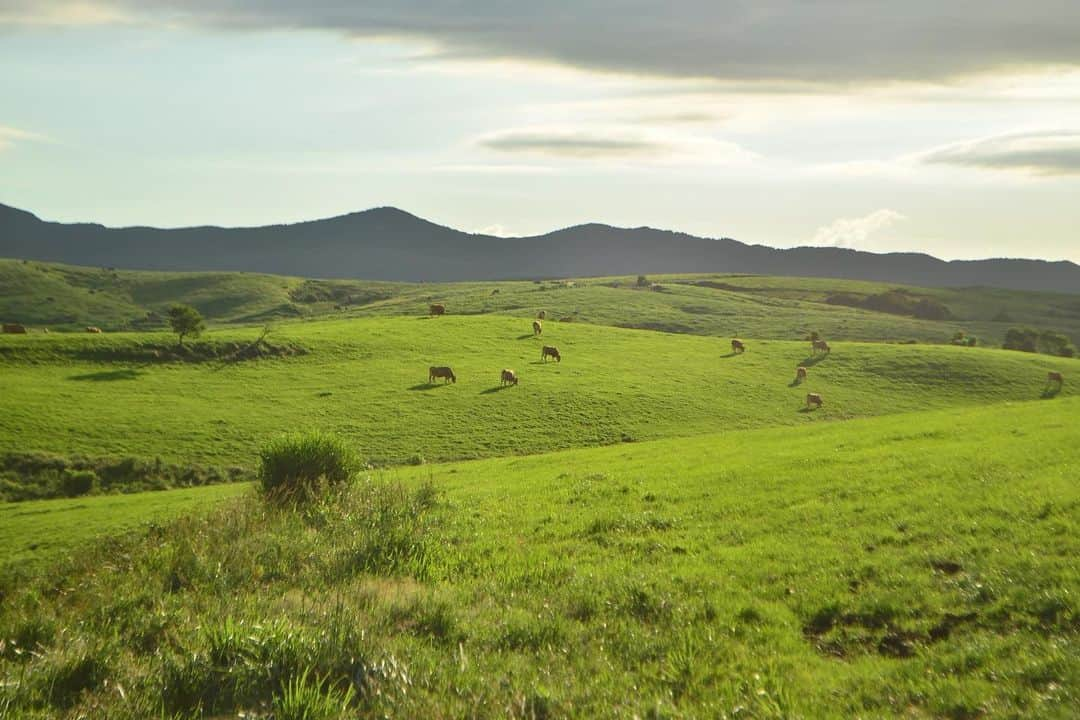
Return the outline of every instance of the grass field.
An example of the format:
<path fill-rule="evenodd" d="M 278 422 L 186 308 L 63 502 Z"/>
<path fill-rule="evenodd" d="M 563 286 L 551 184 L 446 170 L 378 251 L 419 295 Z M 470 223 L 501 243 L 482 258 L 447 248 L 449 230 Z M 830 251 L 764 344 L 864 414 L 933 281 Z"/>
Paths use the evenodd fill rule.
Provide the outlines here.
<path fill-rule="evenodd" d="M 0 261 L 0 311 L 74 330 L 81 324 L 152 328 L 169 302 L 192 302 L 211 318 L 212 330 L 182 351 L 164 331 L 0 335 L 0 447 L 8 484 L 30 454 L 57 489 L 72 458 L 102 472 L 96 491 L 146 487 L 250 477 L 268 440 L 299 430 L 336 434 L 368 463 L 355 481 L 292 510 L 266 503 L 250 483 L 0 504 L 0 718 L 255 718 L 327 720 L 350 717 L 902 718 L 1073 717 L 1080 702 L 1080 435 L 1077 360 L 945 343 L 957 328 L 992 338 L 1013 323 L 1077 331 L 1073 296 L 981 290 L 917 290 L 948 305 L 958 319 L 934 322 L 825 304 L 834 291 L 866 296 L 890 289 L 874 283 L 736 276 L 664 276 L 659 290 L 638 289 L 634 277 L 561 283 L 423 285 L 331 282 L 254 275 L 139 273 Z M 429 365 L 451 365 L 458 382 L 428 384 Z M 804 336 L 822 330 L 833 352 L 813 357 Z M 279 319 L 253 359 L 244 350 L 271 318 Z M 563 362 L 540 362 L 543 344 L 559 346 Z M 530 322 L 540 308 L 549 312 L 541 341 Z M 500 386 L 503 367 L 518 370 L 519 386 Z M 429 302 L 446 302 L 450 315 L 426 318 Z M 805 409 L 806 392 L 823 394 L 824 408 Z M 733 334 L 746 340 L 746 354 L 729 351 Z M 1049 370 L 1065 375 L 1062 388 L 1047 387 Z M 794 382 L 798 365 L 810 368 L 806 383 Z"/>
<path fill-rule="evenodd" d="M 282 324 L 273 338 L 309 349 L 306 355 L 237 363 L 130 362 L 123 360 L 144 344 L 170 345 L 168 335 L 37 335 L 0 337 L 0 386 L 5 410 L 0 417 L 0 452 L 36 450 L 87 455 L 158 457 L 174 462 L 250 466 L 259 445 L 272 435 L 300 428 L 325 429 L 344 435 L 372 461 L 398 463 L 485 457 L 777 425 L 793 425 L 905 411 L 1039 398 L 1049 369 L 1068 373 L 1076 361 L 1013 352 L 943 346 L 835 343 L 829 356 L 809 357 L 809 343 L 747 340 L 748 352 L 733 357 L 726 339 L 635 331 L 573 323 L 548 323 L 542 341 L 533 337 L 528 319 L 492 315 L 436 318 L 378 318 Z M 460 379 L 450 386 L 427 384 L 429 365 L 452 365 Z M 221 330 L 208 337 L 221 342 L 254 338 L 255 330 Z M 820 412 L 801 412 L 807 390 L 824 394 L 826 405 Z M 540 346 L 547 343 L 561 347 L 563 362 L 540 362 Z M 499 387 L 499 370 L 515 368 L 522 378 L 518 387 Z M 794 385 L 794 369 L 802 363 L 811 369 L 806 386 Z M 1068 383 L 1061 394 L 1075 392 Z"/>
<path fill-rule="evenodd" d="M 654 276 L 663 292 L 636 288 L 636 278 L 595 278 L 575 281 L 573 288 L 561 282 L 397 283 L 316 280 L 246 273 L 161 273 L 77 267 L 48 263 L 0 260 L 0 320 L 75 331 L 92 324 L 108 330 L 161 328 L 166 307 L 175 302 L 191 304 L 215 323 L 253 323 L 302 317 L 423 315 L 431 301 L 445 303 L 452 314 L 500 313 L 529 318 L 544 308 L 552 319 L 569 317 L 578 322 L 696 334 L 796 340 L 815 330 L 835 340 L 947 342 L 958 329 L 977 336 L 984 345 L 999 346 L 1008 327 L 1021 324 L 1064 332 L 1080 344 L 1080 302 L 1075 295 L 1023 292 L 983 288 L 937 289 L 907 287 L 908 292 L 942 301 L 954 315 L 950 321 L 931 321 L 825 304 L 830 295 L 841 292 L 861 296 L 883 292 L 897 285 L 846 280 L 725 275 Z M 726 289 L 695 286 L 702 281 L 723 285 Z"/>
<path fill-rule="evenodd" d="M 1076 485 L 1079 399 L 1069 398 L 739 432 L 524 457 L 382 471 L 301 513 L 269 510 L 252 495 L 212 514 L 82 551 L 44 574 L 7 577 L 0 606 L 0 670 L 8 688 L 3 707 L 14 717 L 230 716 L 307 708 L 310 717 L 369 716 L 418 717 L 1074 717 L 1079 679 L 1080 488 Z"/>

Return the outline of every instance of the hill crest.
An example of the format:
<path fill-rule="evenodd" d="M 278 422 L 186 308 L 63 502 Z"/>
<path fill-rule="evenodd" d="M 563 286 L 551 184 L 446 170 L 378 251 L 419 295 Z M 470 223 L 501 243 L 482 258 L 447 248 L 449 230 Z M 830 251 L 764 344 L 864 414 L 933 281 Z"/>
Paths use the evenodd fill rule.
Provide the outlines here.
<path fill-rule="evenodd" d="M 314 277 L 420 281 L 449 281 L 578 277 L 656 273 L 714 272 L 854 279 L 942 287 L 981 286 L 1080 293 L 1080 267 L 1072 262 L 1025 259 L 943 260 L 921 253 L 878 254 L 843 248 L 815 247 L 777 248 L 648 227 L 624 228 L 598 223 L 577 225 L 534 236 L 500 237 L 448 228 L 389 205 L 323 219 L 255 227 L 196 226 L 167 229 L 141 226 L 113 228 L 91 223 L 66 224 L 46 221 L 29 212 L 0 204 L 0 257 L 147 270 L 193 271 L 198 270 L 244 271 Z"/>

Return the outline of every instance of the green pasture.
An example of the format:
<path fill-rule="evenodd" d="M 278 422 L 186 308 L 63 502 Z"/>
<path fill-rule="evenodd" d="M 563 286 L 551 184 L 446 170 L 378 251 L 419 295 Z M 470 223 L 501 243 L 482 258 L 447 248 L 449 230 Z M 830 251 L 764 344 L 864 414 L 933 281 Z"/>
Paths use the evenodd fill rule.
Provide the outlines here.
<path fill-rule="evenodd" d="M 1080 398 L 1060 398 L 725 433 L 520 457 L 370 472 L 350 489 L 299 512 L 268 510 L 253 494 L 213 512 L 99 545 L 87 542 L 66 561 L 37 576 L 10 574 L 0 586 L 0 637 L 11 639 L 0 661 L 7 711 L 21 718 L 262 716 L 296 702 L 316 717 L 433 717 L 877 718 L 1073 717 L 1079 698 L 1080 489 L 1077 485 Z"/>
<path fill-rule="evenodd" d="M 0 452 L 41 451 L 89 456 L 159 457 L 171 462 L 250 466 L 258 448 L 270 436 L 299 429 L 323 429 L 343 435 L 374 463 L 403 463 L 539 453 L 557 449 L 728 431 L 772 425 L 797 425 L 898 412 L 1040 398 L 1048 370 L 1072 371 L 1076 361 L 979 348 L 834 342 L 830 355 L 810 356 L 808 343 L 761 340 L 746 335 L 747 353 L 733 356 L 728 339 L 674 335 L 573 323 L 546 323 L 543 339 L 534 338 L 529 318 L 490 316 L 403 317 L 282 323 L 272 336 L 273 341 L 306 349 L 306 354 L 239 362 L 134 362 L 123 360 L 145 346 L 170 348 L 173 339 L 164 334 L 48 335 L 0 336 Z M 246 342 L 258 335 L 255 329 L 227 329 L 210 333 L 207 342 Z M 427 384 L 431 365 L 452 365 L 458 378 L 457 384 Z M 806 392 L 822 393 L 826 404 L 820 411 L 804 412 Z M 542 344 L 559 346 L 563 362 L 540 362 Z M 503 388 L 499 382 L 501 368 L 516 369 L 521 384 Z M 809 367 L 807 383 L 795 384 L 795 367 Z M 1073 394 L 1075 384 L 1067 381 L 1061 395 Z"/>

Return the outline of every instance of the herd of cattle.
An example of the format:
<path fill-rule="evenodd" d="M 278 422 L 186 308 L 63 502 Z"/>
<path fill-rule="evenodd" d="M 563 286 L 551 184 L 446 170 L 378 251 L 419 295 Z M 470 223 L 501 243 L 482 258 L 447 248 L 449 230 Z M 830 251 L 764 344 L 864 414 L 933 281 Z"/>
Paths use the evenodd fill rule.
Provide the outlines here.
<path fill-rule="evenodd" d="M 449 366 L 430 366 L 428 380 L 431 385 L 438 379 L 443 379 L 444 383 L 456 383 L 456 376 Z M 545 345 L 541 348 L 541 361 L 546 362 L 549 358 L 561 363 L 561 355 L 558 347 Z M 502 386 L 517 385 L 519 380 L 514 369 L 505 368 L 501 370 L 500 379 Z M 3 323 L 1 328 L 3 334 L 27 334 L 27 328 L 19 323 Z M 1060 390 L 1063 385 L 1063 373 L 1052 371 L 1047 374 L 1047 389 L 1056 387 Z M 532 324 L 534 336 L 543 336 L 543 321 L 546 317 L 546 311 L 540 310 Z M 820 393 L 807 393 L 806 398 L 806 408 L 823 407 L 824 401 Z M 812 354 L 832 352 L 828 342 L 822 339 L 813 339 L 812 344 Z M 731 339 L 732 354 L 740 354 L 746 352 L 746 344 L 740 339 Z M 429 316 L 442 316 L 447 312 L 444 304 L 430 304 L 429 309 Z M 797 366 L 795 384 L 801 384 L 807 380 L 808 370 L 803 366 Z M 102 330 L 95 326 L 86 326 L 85 333 L 101 334 Z M 46 327 L 42 332 L 50 333 Z M 565 322 L 572 318 L 563 318 Z"/>

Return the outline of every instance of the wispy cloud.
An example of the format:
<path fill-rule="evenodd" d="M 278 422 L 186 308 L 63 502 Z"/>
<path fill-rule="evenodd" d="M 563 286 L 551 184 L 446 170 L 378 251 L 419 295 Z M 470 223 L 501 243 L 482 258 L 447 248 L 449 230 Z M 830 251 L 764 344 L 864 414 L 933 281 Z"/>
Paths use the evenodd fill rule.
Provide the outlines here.
<path fill-rule="evenodd" d="M 552 160 L 627 163 L 655 165 L 715 166 L 720 165 L 747 165 L 760 159 L 757 155 L 738 145 L 708 135 L 632 125 L 607 125 L 586 123 L 579 126 L 535 126 L 509 129 L 482 136 L 474 142 L 478 147 L 506 155 L 543 156 Z"/>
<path fill-rule="evenodd" d="M 551 128 L 547 129 L 520 129 L 498 132 L 481 138 L 478 143 L 483 147 L 504 152 L 518 152 L 576 158 L 617 157 L 653 155 L 672 149 L 663 143 L 648 139 L 643 135 L 629 134 L 621 131 L 614 134 L 602 134 L 596 131 Z"/>
<path fill-rule="evenodd" d="M 881 208 L 861 217 L 849 218 L 839 218 L 827 225 L 818 228 L 811 241 L 811 245 L 847 248 L 857 248 L 862 246 L 875 234 L 907 218 L 899 212 L 886 208 Z"/>
<path fill-rule="evenodd" d="M 31 2 L 23 0 L 0 0 L 0 24 L 72 26 L 111 24 L 131 22 L 132 17 L 119 3 L 106 2 L 70 1 L 61 0 L 57 1 Z"/>
<path fill-rule="evenodd" d="M 0 125 L 0 152 L 19 142 L 44 142 L 49 140 L 46 136 L 12 127 Z"/>
<path fill-rule="evenodd" d="M 985 169 L 1018 171 L 1038 175 L 1080 175 L 1080 130 L 1046 130 L 993 136 L 949 145 L 930 151 L 922 156 L 923 162 Z"/>

